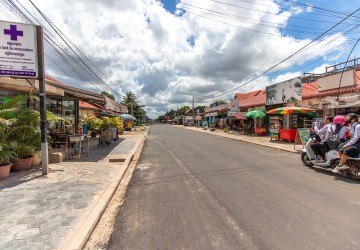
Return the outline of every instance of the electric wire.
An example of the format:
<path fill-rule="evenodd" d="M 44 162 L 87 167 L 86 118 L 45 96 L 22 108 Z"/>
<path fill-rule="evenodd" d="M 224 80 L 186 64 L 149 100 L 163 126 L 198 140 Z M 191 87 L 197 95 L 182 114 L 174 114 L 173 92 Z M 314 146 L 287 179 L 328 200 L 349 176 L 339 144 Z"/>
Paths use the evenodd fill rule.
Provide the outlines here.
<path fill-rule="evenodd" d="M 302 51 L 309 46 L 322 37 L 327 33 L 332 30 L 340 24 L 346 20 L 354 14 L 360 10 L 360 8 L 357 9 L 351 13 L 346 17 L 319 36 L 304 46 L 293 53 L 289 56 L 272 66 L 266 70 L 247 81 L 246 82 L 234 87 L 232 89 L 220 94 L 216 95 L 215 98 L 223 95 L 235 90 L 242 86 L 251 82 L 266 74 L 268 72 L 275 68 L 284 62 L 295 56 L 297 54 Z"/>

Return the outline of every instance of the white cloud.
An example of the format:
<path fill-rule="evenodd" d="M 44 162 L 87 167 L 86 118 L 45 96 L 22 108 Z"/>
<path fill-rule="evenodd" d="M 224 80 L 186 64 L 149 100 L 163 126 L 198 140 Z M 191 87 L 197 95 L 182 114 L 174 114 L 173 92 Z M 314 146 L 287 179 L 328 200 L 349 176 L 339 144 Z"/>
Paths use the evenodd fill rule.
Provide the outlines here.
<path fill-rule="evenodd" d="M 164 9 L 158 1 L 152 0 L 127 1 L 123 0 L 89 1 L 82 0 L 74 1 L 67 0 L 57 1 L 35 0 L 35 4 L 83 51 L 94 61 L 106 76 L 104 80 L 121 94 L 131 90 L 138 96 L 139 100 L 146 104 L 150 116 L 159 115 L 169 107 L 189 105 L 193 95 L 202 102 L 211 101 L 213 96 L 234 87 L 283 59 L 309 42 L 309 40 L 282 35 L 278 27 L 286 27 L 289 17 L 304 10 L 293 8 L 293 12 L 283 11 L 276 2 L 269 0 L 262 1 L 262 5 L 230 0 L 225 2 L 242 7 L 229 6 L 206 0 L 191 1 L 182 0 L 179 5 L 191 12 L 179 16 L 173 15 Z M 326 40 L 306 51 L 302 56 L 296 57 L 279 66 L 276 70 L 284 69 L 295 63 L 303 62 L 310 59 L 329 56 L 329 52 L 340 47 L 346 42 L 345 37 L 339 33 L 329 36 Z M 240 88 L 239 91 L 250 91 L 256 89 L 263 89 L 274 81 L 265 76 Z M 70 79 L 59 68 L 50 63 L 47 70 L 54 76 L 65 80 Z M 280 80 L 293 76 L 297 72 L 280 75 L 275 79 Z M 31 10 L 27 1 L 20 1 Z M 279 15 L 272 15 L 266 12 L 276 13 Z M 224 97 L 233 96 L 232 92 Z M 260 31 L 254 33 L 248 29 Z M 227 13 L 226 18 L 220 13 Z M 191 7 L 187 4 L 199 7 Z"/>

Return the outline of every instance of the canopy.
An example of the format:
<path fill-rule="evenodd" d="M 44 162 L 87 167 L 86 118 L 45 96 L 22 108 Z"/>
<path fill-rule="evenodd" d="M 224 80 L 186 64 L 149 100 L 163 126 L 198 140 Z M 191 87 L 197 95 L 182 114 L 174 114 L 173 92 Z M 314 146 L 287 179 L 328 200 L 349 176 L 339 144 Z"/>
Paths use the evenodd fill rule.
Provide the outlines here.
<path fill-rule="evenodd" d="M 275 109 L 266 112 L 269 114 L 273 114 L 271 115 L 278 114 L 303 114 L 312 112 L 316 112 L 312 109 L 299 107 L 283 107 Z"/>
<path fill-rule="evenodd" d="M 265 113 L 259 110 L 252 110 L 254 111 L 250 111 L 245 114 L 245 117 L 258 118 L 263 118 L 267 115 Z"/>
<path fill-rule="evenodd" d="M 135 120 L 137 119 L 129 114 L 123 114 L 119 116 L 120 118 L 125 119 L 131 120 Z"/>
<path fill-rule="evenodd" d="M 244 113 L 242 112 L 241 113 L 237 113 L 233 116 L 237 119 L 245 119 Z"/>

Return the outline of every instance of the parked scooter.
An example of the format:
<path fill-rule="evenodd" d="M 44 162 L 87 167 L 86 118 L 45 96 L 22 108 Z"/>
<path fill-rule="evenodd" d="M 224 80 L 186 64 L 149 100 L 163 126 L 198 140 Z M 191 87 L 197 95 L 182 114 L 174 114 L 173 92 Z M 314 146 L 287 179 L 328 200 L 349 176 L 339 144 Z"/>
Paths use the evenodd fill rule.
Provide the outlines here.
<path fill-rule="evenodd" d="M 320 139 L 318 135 L 314 134 L 312 134 L 309 139 L 301 155 L 301 159 L 305 166 L 312 167 L 316 167 L 329 170 L 330 171 L 337 166 L 340 160 L 340 159 L 339 155 L 337 151 L 333 149 L 326 152 L 325 153 L 325 157 L 324 162 L 319 162 L 316 160 L 316 156 L 311 148 L 311 144 L 319 143 Z M 360 160 L 359 163 L 360 165 Z"/>

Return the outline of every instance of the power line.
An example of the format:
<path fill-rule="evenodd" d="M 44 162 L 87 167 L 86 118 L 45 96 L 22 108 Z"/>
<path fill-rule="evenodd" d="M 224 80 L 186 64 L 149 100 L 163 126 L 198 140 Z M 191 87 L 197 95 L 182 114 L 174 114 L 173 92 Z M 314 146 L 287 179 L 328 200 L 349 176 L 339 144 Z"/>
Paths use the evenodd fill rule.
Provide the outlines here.
<path fill-rule="evenodd" d="M 58 32 L 58 28 L 56 27 L 55 29 L 55 26 L 47 17 L 32 1 L 33 0 L 29 0 L 29 1 L 36 9 L 40 14 L 48 23 L 53 29 L 56 33 L 63 41 L 68 47 L 76 56 L 90 72 L 92 74 L 101 82 L 106 86 L 115 94 L 116 94 L 121 97 L 121 96 L 118 92 L 113 89 L 107 84 L 91 69 L 83 60 L 74 50 L 65 39 L 61 36 L 60 32 Z"/>
<path fill-rule="evenodd" d="M 360 10 L 360 8 L 358 8 L 346 17 L 336 24 L 329 29 L 307 44 L 293 53 L 289 56 L 282 60 L 278 63 L 272 66 L 266 70 L 252 78 L 244 83 L 237 86 L 223 93 L 216 95 L 215 94 L 215 98 L 231 92 L 246 84 L 247 84 L 255 80 L 264 75 L 284 62 L 291 58 L 297 54 L 302 51 L 309 46 L 319 39 L 327 33 L 332 30 L 340 24 L 346 20 L 354 14 Z"/>

